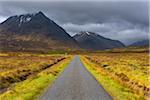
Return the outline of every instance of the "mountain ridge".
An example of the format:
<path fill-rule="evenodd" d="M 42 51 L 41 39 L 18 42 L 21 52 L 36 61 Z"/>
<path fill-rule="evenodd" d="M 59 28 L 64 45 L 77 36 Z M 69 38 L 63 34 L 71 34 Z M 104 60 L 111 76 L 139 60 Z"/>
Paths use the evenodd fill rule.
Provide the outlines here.
<path fill-rule="evenodd" d="M 63 28 L 58 25 L 53 21 L 46 16 L 40 11 L 41 12 L 39 12 L 35 14 L 28 14 L 13 16 L 10 17 L 6 20 L 0 24 L 0 36 L 1 36 L 0 40 L 1 50 L 2 48 L 11 49 L 9 50 L 14 49 L 15 51 L 15 48 L 21 50 L 22 48 L 26 49 L 27 48 L 29 49 L 44 49 L 44 48 L 48 50 L 62 49 L 77 49 L 79 48 L 77 44 L 76 40 L 73 39 Z M 21 48 L 17 48 L 18 45 Z M 8 38 L 9 36 L 9 40 Z M 25 48 L 23 47 L 27 47 Z M 39 45 L 39 48 L 38 47 Z"/>
<path fill-rule="evenodd" d="M 74 38 L 79 44 L 82 48 L 90 50 L 102 50 L 116 48 L 124 47 L 125 45 L 119 41 L 118 40 L 114 40 L 107 38 L 104 37 L 92 32 L 82 31 L 81 32 L 73 36 Z"/>
<path fill-rule="evenodd" d="M 25 14 L 12 16 L 5 20 L 4 22 L 0 23 L 0 46 L 1 44 L 0 50 L 21 51 L 37 51 L 37 50 L 41 51 L 60 50 L 82 50 L 80 49 L 89 50 L 102 50 L 116 48 L 120 48 L 125 46 L 124 44 L 117 40 L 110 39 L 99 35 L 93 32 L 83 31 L 77 34 L 72 37 L 60 26 L 46 16 L 43 12 L 39 11 L 38 13 L 32 14 Z"/>
<path fill-rule="evenodd" d="M 150 40 L 147 39 L 143 40 L 137 41 L 129 45 L 130 46 L 135 46 L 140 47 L 145 46 L 149 46 L 149 41 Z"/>

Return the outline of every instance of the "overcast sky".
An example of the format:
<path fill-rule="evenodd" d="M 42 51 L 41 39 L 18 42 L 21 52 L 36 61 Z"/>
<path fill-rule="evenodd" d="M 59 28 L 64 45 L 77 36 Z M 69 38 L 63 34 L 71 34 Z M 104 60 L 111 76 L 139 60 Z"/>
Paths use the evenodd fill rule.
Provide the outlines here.
<path fill-rule="evenodd" d="M 68 1 L 64 0 L 60 1 L 59 0 L 55 1 L 52 0 L 48 1 L 47 0 L 35 2 L 35 0 L 30 1 L 28 0 L 20 2 L 16 0 L 11 1 L 7 0 L 4 1 L 0 0 L 0 22 L 4 21 L 5 20 L 9 17 L 13 15 L 17 15 L 27 13 L 35 13 L 39 11 L 41 11 L 47 16 L 61 26 L 71 35 L 73 35 L 81 31 L 89 31 L 97 33 L 103 36 L 108 37 L 112 39 L 116 39 L 121 41 L 126 44 L 129 44 L 136 41 L 146 39 L 148 38 L 149 30 L 149 13 L 148 0 L 132 0 L 126 1 L 128 0 L 98 1 L 91 1 L 87 0 L 79 1 L 72 1 L 74 0 Z"/>

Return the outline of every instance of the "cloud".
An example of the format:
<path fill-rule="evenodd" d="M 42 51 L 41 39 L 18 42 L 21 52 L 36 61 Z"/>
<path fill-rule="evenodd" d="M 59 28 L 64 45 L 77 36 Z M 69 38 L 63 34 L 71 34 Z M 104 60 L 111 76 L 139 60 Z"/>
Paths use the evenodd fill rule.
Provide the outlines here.
<path fill-rule="evenodd" d="M 10 16 L 18 14 L 30 13 L 34 13 L 39 11 L 43 11 L 46 15 L 47 16 L 61 26 L 69 33 L 72 35 L 80 31 L 90 31 L 98 33 L 101 35 L 115 39 L 121 40 L 122 41 L 127 44 L 128 44 L 134 41 L 147 38 L 149 33 L 149 29 L 148 31 L 149 25 L 148 0 L 143 1 L 125 0 L 119 1 L 121 0 L 103 1 L 104 0 L 98 1 L 59 1 L 59 2 L 51 0 L 50 2 L 48 1 L 41 1 L 39 0 L 38 2 L 32 1 L 12 1 L 0 1 L 0 21 L 4 20 Z"/>
<path fill-rule="evenodd" d="M 139 23 L 148 24 L 148 1 L 141 2 L 139 1 L 127 1 L 117 2 L 112 1 L 106 2 L 102 1 L 100 2 L 96 1 L 92 2 L 88 1 L 83 1 L 79 2 L 74 1 L 70 2 L 65 1 L 61 2 L 45 2 L 36 2 L 32 1 L 14 2 L 8 1 L 10 2 L 1 2 L 0 5 L 1 10 L 0 14 L 3 14 L 8 16 L 16 14 L 20 14 L 30 12 L 30 13 L 39 11 L 40 10 L 41 10 L 46 13 L 49 17 L 62 23 L 70 22 L 78 24 L 89 23 L 97 22 L 98 23 L 105 21 L 110 18 L 113 17 L 119 17 L 123 19 L 128 20 L 132 22 Z"/>
<path fill-rule="evenodd" d="M 4 22 L 2 21 L 6 20 L 6 17 L 2 16 L 0 16 L 0 22 Z"/>
<path fill-rule="evenodd" d="M 142 25 L 138 24 L 133 24 L 127 21 L 119 19 L 119 21 L 114 20 L 113 22 L 112 20 L 108 22 L 108 21 L 104 23 L 100 23 L 84 24 L 81 25 L 75 24 L 70 23 L 64 24 L 61 26 L 66 29 L 71 35 L 73 35 L 79 32 L 80 31 L 89 31 L 98 33 L 100 35 L 111 38 L 112 39 L 120 40 L 121 41 L 126 44 L 130 44 L 134 42 L 139 40 L 148 39 L 149 30 L 148 27 L 143 27 Z"/>

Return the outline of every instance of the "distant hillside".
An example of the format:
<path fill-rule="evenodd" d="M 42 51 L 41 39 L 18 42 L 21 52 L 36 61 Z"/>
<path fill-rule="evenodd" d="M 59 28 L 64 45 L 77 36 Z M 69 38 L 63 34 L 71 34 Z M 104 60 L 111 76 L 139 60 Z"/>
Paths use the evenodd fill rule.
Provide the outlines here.
<path fill-rule="evenodd" d="M 139 41 L 132 43 L 134 44 L 128 45 L 131 46 L 135 46 L 140 47 L 145 46 L 149 46 L 149 40 L 141 40 L 143 41 Z"/>
<path fill-rule="evenodd" d="M 82 49 L 91 50 L 102 50 L 114 48 L 120 48 L 125 46 L 124 44 L 117 40 L 114 40 L 103 37 L 95 33 L 91 32 L 80 32 L 80 33 L 73 36 L 75 40 L 79 43 L 80 47 L 84 48 Z"/>
<path fill-rule="evenodd" d="M 8 50 L 29 51 L 44 50 L 48 50 L 73 49 L 77 49 L 79 48 L 77 44 L 76 40 L 69 35 L 63 28 L 58 25 L 53 21 L 47 17 L 41 12 L 37 12 L 39 13 L 32 14 L 28 14 L 12 16 L 0 24 L 0 46 L 1 46 L 0 50 Z"/>

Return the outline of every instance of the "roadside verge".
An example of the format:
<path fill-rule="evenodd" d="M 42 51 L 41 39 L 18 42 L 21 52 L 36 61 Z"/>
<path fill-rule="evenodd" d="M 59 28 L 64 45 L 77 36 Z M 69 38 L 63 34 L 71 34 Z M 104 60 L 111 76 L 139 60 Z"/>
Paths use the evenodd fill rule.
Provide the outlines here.
<path fill-rule="evenodd" d="M 138 95 L 134 94 L 131 90 L 125 87 L 115 80 L 114 80 L 107 75 L 105 73 L 97 64 L 91 62 L 83 56 L 80 56 L 81 59 L 86 68 L 96 79 L 103 87 L 113 98 L 115 100 L 135 100 L 139 99 Z M 141 100 L 143 100 L 142 98 Z"/>
<path fill-rule="evenodd" d="M 15 84 L 15 86 L 10 90 L 9 90 L 6 92 L 2 94 L 0 94 L 0 100 L 36 100 L 39 94 L 40 94 L 44 91 L 47 86 L 51 85 L 54 81 L 61 73 L 67 66 L 72 59 L 72 56 L 65 59 L 64 60 L 59 62 L 60 63 L 55 64 L 51 67 L 46 69 L 34 76 L 29 78 L 29 79 L 26 80 Z"/>

